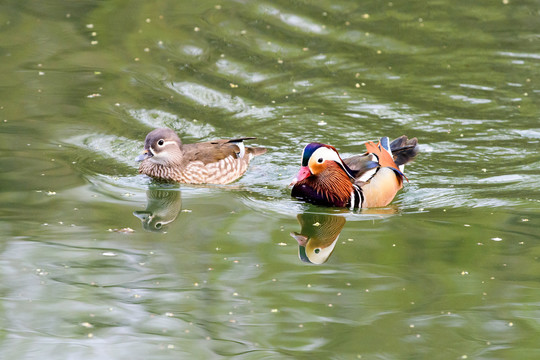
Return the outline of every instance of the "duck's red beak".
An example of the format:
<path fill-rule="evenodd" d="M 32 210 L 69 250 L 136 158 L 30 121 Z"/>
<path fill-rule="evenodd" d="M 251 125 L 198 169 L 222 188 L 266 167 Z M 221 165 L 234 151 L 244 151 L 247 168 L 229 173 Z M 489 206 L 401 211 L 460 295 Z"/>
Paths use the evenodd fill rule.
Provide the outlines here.
<path fill-rule="evenodd" d="M 310 170 L 308 166 L 302 166 L 299 172 L 290 185 L 293 185 L 300 181 L 301 181 L 312 175 Z"/>

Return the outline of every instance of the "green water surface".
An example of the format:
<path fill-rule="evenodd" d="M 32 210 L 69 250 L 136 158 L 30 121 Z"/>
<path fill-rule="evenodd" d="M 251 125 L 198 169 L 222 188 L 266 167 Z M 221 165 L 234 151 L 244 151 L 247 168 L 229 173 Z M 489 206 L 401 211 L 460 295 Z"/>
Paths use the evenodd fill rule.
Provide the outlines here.
<path fill-rule="evenodd" d="M 0 5 L 0 359 L 488 359 L 540 359 L 540 177 L 540 2 L 527 0 L 381 1 L 324 0 L 320 1 L 121 1 L 4 0 Z M 299 168 L 302 148 L 314 140 L 336 146 L 344 157 L 364 152 L 364 141 L 404 134 L 420 139 L 420 155 L 404 170 L 410 180 L 389 207 L 356 213 L 313 206 L 291 198 L 289 184 Z M 228 186 L 161 185 L 137 173 L 136 158 L 148 131 L 161 126 L 173 127 L 186 143 L 227 137 L 256 136 L 250 143 L 268 148 L 268 153 L 255 159 L 245 177 Z"/>

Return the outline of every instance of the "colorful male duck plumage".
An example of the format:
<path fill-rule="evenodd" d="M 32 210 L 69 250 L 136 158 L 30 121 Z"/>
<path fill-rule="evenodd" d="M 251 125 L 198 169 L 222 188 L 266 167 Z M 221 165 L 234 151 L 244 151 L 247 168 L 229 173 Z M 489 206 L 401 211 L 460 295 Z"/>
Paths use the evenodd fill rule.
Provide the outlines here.
<path fill-rule="evenodd" d="M 243 140 L 256 139 L 252 137 L 233 139 L 224 139 L 192 144 L 183 144 L 177 134 L 169 128 L 159 128 L 150 132 L 146 137 L 143 153 L 135 159 L 140 162 L 139 173 L 145 174 L 155 179 L 173 182 L 195 184 L 226 184 L 236 180 L 244 174 L 252 158 L 265 153 L 267 149 L 258 147 L 247 147 L 243 144 Z"/>
<path fill-rule="evenodd" d="M 320 143 L 310 143 L 304 148 L 300 170 L 294 181 L 291 195 L 311 203 L 327 206 L 342 207 L 348 207 L 352 209 L 386 206 L 392 201 L 396 194 L 402 187 L 404 176 L 403 171 L 404 165 L 415 157 L 418 151 L 418 143 L 416 138 L 408 139 L 404 134 L 390 143 L 388 137 L 382 137 L 377 145 L 372 142 L 366 142 L 367 152 L 361 155 L 357 155 L 343 160 L 336 149 L 332 146 Z"/>

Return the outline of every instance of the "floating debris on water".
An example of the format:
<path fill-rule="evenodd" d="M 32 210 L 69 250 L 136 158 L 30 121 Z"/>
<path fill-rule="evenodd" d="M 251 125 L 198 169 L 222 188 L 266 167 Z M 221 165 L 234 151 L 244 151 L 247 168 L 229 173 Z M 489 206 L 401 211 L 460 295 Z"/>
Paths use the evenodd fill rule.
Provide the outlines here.
<path fill-rule="evenodd" d="M 113 257 L 117 256 L 117 254 L 113 252 L 103 252 L 102 255 L 104 256 Z"/>
<path fill-rule="evenodd" d="M 109 232 L 113 232 L 128 233 L 132 233 L 136 231 L 128 227 L 125 228 L 117 229 L 108 229 Z"/>
<path fill-rule="evenodd" d="M 502 241 L 502 238 L 496 237 L 490 239 L 493 241 L 498 241 L 496 242 Z"/>
<path fill-rule="evenodd" d="M 42 269 L 36 269 L 36 273 L 40 276 L 44 276 L 48 275 L 48 272 Z"/>

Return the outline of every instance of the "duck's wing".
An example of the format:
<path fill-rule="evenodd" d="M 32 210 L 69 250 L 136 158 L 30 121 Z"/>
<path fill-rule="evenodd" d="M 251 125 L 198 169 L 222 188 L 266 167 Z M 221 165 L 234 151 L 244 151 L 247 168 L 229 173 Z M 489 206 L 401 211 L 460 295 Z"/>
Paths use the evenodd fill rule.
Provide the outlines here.
<path fill-rule="evenodd" d="M 368 181 L 371 176 L 376 172 L 380 165 L 376 157 L 368 153 L 364 153 L 366 154 L 358 155 L 344 159 L 343 162 L 350 168 L 351 172 L 355 178 L 355 182 L 363 182 Z"/>
<path fill-rule="evenodd" d="M 182 148 L 184 152 L 185 161 L 190 162 L 199 161 L 205 164 L 215 163 L 228 157 L 232 157 L 234 159 L 242 159 L 246 154 L 250 154 L 254 156 L 260 155 L 266 152 L 266 148 L 252 147 L 246 147 L 243 142 L 245 140 L 256 139 L 253 137 L 244 137 L 246 138 L 228 139 L 219 139 L 206 142 L 191 144 L 185 144 Z"/>

